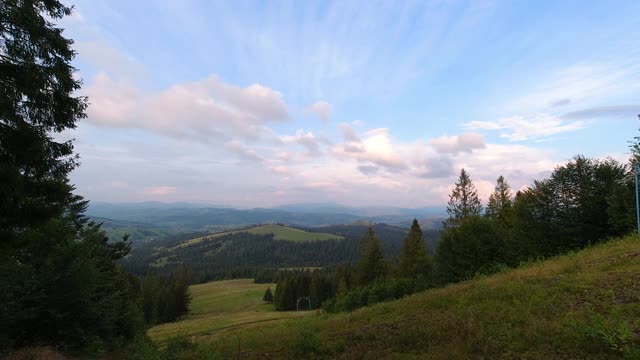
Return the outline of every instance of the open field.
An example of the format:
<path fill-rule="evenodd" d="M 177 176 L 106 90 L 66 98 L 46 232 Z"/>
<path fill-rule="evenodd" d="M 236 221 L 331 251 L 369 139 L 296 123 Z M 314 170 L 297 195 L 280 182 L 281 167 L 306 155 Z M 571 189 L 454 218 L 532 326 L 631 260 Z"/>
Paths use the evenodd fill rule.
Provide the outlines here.
<path fill-rule="evenodd" d="M 188 240 L 177 246 L 180 247 L 187 246 L 201 242 L 209 238 L 213 238 L 225 235 L 242 232 L 246 232 L 259 235 L 274 234 L 274 240 L 301 242 L 327 240 L 340 240 L 344 238 L 342 236 L 326 233 L 320 233 L 310 232 L 294 228 L 276 224 L 265 224 L 245 229 L 223 232 L 213 234 Z"/>
<path fill-rule="evenodd" d="M 177 322 L 158 325 L 149 330 L 148 334 L 154 341 L 161 342 L 171 337 L 180 335 L 192 337 L 196 339 L 205 338 L 213 338 L 226 330 L 254 325 L 266 322 L 275 322 L 296 317 L 307 315 L 309 312 L 276 312 L 273 304 L 265 304 L 261 301 L 265 291 L 269 286 L 275 292 L 275 284 L 255 284 L 252 279 L 241 279 L 237 280 L 219 281 L 196 285 L 190 287 L 192 302 L 190 306 L 190 315 L 186 318 Z"/>
<path fill-rule="evenodd" d="M 346 314 L 315 314 L 306 318 L 231 329 L 213 338 L 201 338 L 198 345 L 204 351 L 218 353 L 222 359 L 241 355 L 245 358 L 344 358 L 348 359 L 371 358 L 428 358 L 445 359 L 486 358 L 553 359 L 559 358 L 640 359 L 640 239 L 633 236 L 541 262 L 532 262 L 517 269 L 413 295 L 397 301 L 379 304 Z"/>

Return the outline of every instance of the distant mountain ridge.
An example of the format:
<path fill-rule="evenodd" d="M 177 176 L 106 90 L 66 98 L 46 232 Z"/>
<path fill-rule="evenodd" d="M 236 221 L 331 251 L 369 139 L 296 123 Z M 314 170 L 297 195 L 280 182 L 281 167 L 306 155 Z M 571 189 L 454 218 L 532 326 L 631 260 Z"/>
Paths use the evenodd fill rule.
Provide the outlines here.
<path fill-rule="evenodd" d="M 87 215 L 103 223 L 108 235 L 120 237 L 127 231 L 132 234 L 132 241 L 155 239 L 157 234 L 175 233 L 183 231 L 215 231 L 243 225 L 278 223 L 309 228 L 356 223 L 382 223 L 407 228 L 414 217 L 426 228 L 435 229 L 440 228 L 441 221 L 444 217 L 444 208 L 430 207 L 411 209 L 392 207 L 387 208 L 381 207 L 362 208 L 344 206 L 330 203 L 300 204 L 286 205 L 270 208 L 237 209 L 228 207 L 214 207 L 203 204 L 146 202 L 140 203 L 118 203 L 91 202 L 87 211 Z"/>

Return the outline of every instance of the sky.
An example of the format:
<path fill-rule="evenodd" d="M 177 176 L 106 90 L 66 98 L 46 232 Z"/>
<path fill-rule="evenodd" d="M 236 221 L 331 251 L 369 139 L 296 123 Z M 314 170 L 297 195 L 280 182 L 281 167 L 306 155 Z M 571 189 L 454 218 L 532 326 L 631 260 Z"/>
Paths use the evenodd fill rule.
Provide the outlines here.
<path fill-rule="evenodd" d="M 83 164 L 70 175 L 78 193 L 93 201 L 126 202 L 153 201 L 188 202 L 239 207 L 266 207 L 297 203 L 336 203 L 345 205 L 418 207 L 444 205 L 462 168 L 468 170 L 483 200 L 487 200 L 497 177 L 503 174 L 514 190 L 522 189 L 578 154 L 596 158 L 627 159 L 628 141 L 640 134 L 640 1 L 629 1 L 331 1 L 178 1 L 76 0 L 74 14 L 58 23 L 74 41 L 76 76 L 84 82 L 79 94 L 89 98 L 87 114 L 75 130 L 56 135 L 61 139 L 74 139 Z"/>

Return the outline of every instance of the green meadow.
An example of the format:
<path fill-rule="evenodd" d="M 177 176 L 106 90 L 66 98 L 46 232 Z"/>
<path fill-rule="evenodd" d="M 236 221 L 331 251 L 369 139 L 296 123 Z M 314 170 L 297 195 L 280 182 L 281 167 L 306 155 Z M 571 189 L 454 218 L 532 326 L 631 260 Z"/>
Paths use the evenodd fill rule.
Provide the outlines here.
<path fill-rule="evenodd" d="M 258 297 L 268 285 L 256 285 L 247 280 L 232 282 L 220 282 L 194 286 L 193 315 L 184 321 L 155 327 L 148 332 L 155 340 L 178 334 L 191 335 L 199 353 L 214 354 L 219 358 L 289 358 L 402 359 L 465 359 L 469 358 L 568 359 L 640 359 L 640 239 L 634 236 L 599 245 L 577 252 L 543 261 L 524 264 L 519 268 L 416 294 L 397 301 L 378 304 L 349 313 L 335 314 L 313 313 L 301 319 L 290 319 L 295 313 L 273 313 L 269 305 L 259 305 Z M 270 321 L 272 316 L 279 321 Z"/>
<path fill-rule="evenodd" d="M 191 286 L 190 291 L 192 299 L 189 315 L 180 321 L 158 325 L 148 330 L 148 334 L 154 341 L 161 343 L 171 337 L 184 336 L 197 340 L 212 339 L 228 330 L 251 326 L 262 323 L 275 323 L 283 320 L 306 315 L 309 312 L 276 312 L 273 305 L 261 302 L 266 289 L 270 287 L 275 292 L 275 284 L 255 284 L 252 279 L 240 279 L 236 280 L 218 281 Z"/>
<path fill-rule="evenodd" d="M 245 232 L 258 235 L 273 234 L 275 240 L 298 242 L 303 242 L 329 240 L 338 240 L 345 239 L 341 236 L 327 233 L 316 233 L 277 224 L 266 224 L 245 229 L 216 233 L 209 235 L 188 240 L 177 246 L 180 247 L 187 246 L 201 242 L 209 239 L 235 233 Z"/>

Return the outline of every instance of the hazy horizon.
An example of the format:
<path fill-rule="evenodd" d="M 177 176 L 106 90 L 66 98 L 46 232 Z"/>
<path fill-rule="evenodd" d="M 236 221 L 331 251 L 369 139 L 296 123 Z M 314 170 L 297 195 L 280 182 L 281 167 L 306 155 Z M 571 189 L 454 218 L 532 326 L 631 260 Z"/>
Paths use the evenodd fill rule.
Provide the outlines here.
<path fill-rule="evenodd" d="M 82 0 L 75 2 L 75 13 L 59 24 L 74 41 L 78 55 L 74 63 L 85 84 L 79 94 L 89 96 L 88 118 L 80 121 L 77 129 L 60 135 L 64 139 L 75 138 L 82 165 L 70 175 L 78 193 L 95 202 L 203 202 L 245 208 L 325 202 L 356 206 L 422 207 L 444 206 L 461 167 L 468 169 L 482 199 L 486 200 L 500 174 L 517 190 L 546 175 L 576 154 L 627 161 L 627 142 L 637 133 L 640 98 L 639 2 L 545 2 L 471 1 L 361 4 L 348 1 L 322 2 L 144 2 Z"/>

